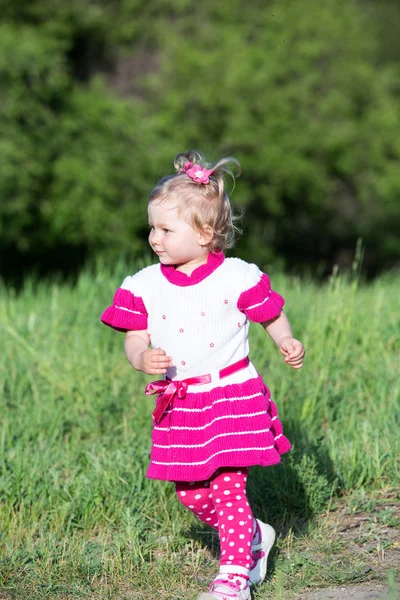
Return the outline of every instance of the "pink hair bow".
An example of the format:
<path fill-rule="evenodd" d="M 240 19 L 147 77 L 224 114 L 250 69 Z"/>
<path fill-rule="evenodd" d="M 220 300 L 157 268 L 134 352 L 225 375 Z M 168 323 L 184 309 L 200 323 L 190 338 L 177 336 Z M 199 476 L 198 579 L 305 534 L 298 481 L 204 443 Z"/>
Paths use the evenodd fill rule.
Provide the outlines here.
<path fill-rule="evenodd" d="M 183 171 L 194 181 L 198 183 L 207 184 L 209 183 L 209 176 L 213 173 L 213 169 L 209 169 L 203 168 L 196 164 L 194 164 L 189 161 L 187 161 L 183 167 Z"/>

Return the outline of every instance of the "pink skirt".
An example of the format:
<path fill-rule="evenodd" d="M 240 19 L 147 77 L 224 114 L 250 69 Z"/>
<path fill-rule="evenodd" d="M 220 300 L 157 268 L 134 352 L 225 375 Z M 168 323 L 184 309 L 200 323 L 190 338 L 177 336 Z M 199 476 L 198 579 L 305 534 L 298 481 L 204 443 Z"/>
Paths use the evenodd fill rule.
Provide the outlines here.
<path fill-rule="evenodd" d="M 187 393 L 183 400 L 175 397 L 172 404 L 162 417 L 159 423 L 153 427 L 152 438 L 151 460 L 146 476 L 153 479 L 173 481 L 198 481 L 208 479 L 220 467 L 248 467 L 254 465 L 269 466 L 280 462 L 282 454 L 290 450 L 291 444 L 283 434 L 281 423 L 278 418 L 276 405 L 270 398 L 270 392 L 259 375 L 245 382 L 216 387 L 206 392 Z"/>

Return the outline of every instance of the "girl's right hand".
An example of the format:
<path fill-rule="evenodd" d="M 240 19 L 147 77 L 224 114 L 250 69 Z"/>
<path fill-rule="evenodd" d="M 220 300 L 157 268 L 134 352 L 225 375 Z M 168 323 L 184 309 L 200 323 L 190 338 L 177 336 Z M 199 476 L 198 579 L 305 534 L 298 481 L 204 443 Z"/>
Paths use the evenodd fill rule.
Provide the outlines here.
<path fill-rule="evenodd" d="M 155 348 L 151 349 L 148 349 L 138 355 L 138 369 L 148 374 L 165 374 L 168 368 L 172 366 L 172 358 L 167 356 L 165 351 L 160 348 Z"/>

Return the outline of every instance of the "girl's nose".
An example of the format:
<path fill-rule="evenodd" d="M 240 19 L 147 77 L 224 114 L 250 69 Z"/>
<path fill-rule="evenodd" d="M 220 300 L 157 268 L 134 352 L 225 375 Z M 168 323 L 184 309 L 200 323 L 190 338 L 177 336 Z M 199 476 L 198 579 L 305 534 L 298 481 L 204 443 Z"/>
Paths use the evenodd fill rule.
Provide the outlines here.
<path fill-rule="evenodd" d="M 153 245 L 159 245 L 159 237 L 154 230 L 150 234 L 150 240 Z"/>

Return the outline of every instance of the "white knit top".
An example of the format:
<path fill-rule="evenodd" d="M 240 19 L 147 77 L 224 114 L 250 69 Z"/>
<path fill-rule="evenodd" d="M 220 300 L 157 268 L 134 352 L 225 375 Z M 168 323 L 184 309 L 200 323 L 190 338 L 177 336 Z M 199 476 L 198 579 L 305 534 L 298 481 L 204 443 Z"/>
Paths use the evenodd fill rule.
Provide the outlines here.
<path fill-rule="evenodd" d="M 162 348 L 173 361 L 173 365 L 167 372 L 167 377 L 174 379 L 184 379 L 221 369 L 247 356 L 249 352 L 248 334 L 249 320 L 260 322 L 278 316 L 285 300 L 271 290 L 268 277 L 260 271 L 256 265 L 247 263 L 237 258 L 224 258 L 223 254 L 210 254 L 208 263 L 198 268 L 189 276 L 159 264 L 145 268 L 134 275 L 125 278 L 114 299 L 114 305 L 105 311 L 102 317 L 104 323 L 122 331 L 147 328 L 152 346 Z"/>

